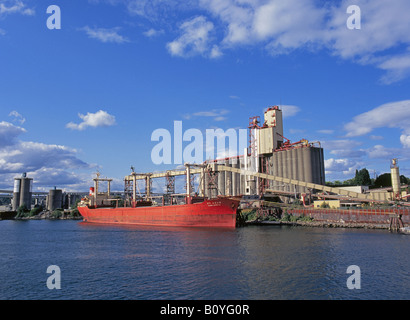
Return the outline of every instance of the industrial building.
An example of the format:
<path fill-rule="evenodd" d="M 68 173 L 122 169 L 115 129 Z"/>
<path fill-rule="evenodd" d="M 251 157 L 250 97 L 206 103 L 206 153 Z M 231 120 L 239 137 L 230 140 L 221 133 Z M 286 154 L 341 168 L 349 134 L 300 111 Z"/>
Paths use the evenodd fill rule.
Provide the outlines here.
<path fill-rule="evenodd" d="M 59 209 L 63 209 L 63 194 L 62 190 L 56 188 L 49 190 L 49 192 L 47 198 L 47 210 L 52 211 Z"/>
<path fill-rule="evenodd" d="M 186 163 L 184 169 L 153 173 L 136 173 L 133 169 L 131 174 L 125 177 L 125 205 L 136 199 L 149 199 L 160 198 L 163 204 L 167 204 L 179 197 L 195 195 L 200 197 L 213 198 L 220 196 L 244 196 L 243 199 L 271 199 L 279 197 L 281 201 L 286 202 L 298 199 L 305 205 L 305 201 L 313 205 L 313 200 L 334 199 L 347 203 L 354 201 L 360 204 L 364 202 L 382 203 L 386 201 L 393 201 L 399 198 L 406 200 L 409 198 L 400 194 L 400 187 L 397 160 L 393 161 L 391 168 L 393 180 L 393 193 L 389 192 L 377 193 L 360 187 L 350 188 L 340 187 L 325 186 L 324 151 L 319 141 L 311 142 L 304 139 L 293 143 L 284 136 L 282 111 L 277 105 L 269 108 L 264 112 L 263 120 L 258 116 L 250 117 L 248 128 L 249 139 L 248 146 L 241 155 L 220 159 L 208 160 L 201 164 L 192 164 Z M 158 178 L 165 178 L 165 194 L 154 195 L 152 191 L 152 181 Z M 184 176 L 186 180 L 185 185 L 185 193 L 177 193 L 175 185 L 177 176 Z M 140 180 L 145 181 L 145 189 L 137 185 Z M 96 192 L 93 196 L 95 204 L 101 192 Z M 198 190 L 194 191 L 193 184 L 198 181 Z M 97 184 L 99 179 L 93 179 Z"/>
<path fill-rule="evenodd" d="M 145 198 L 152 198 L 152 179 L 159 178 L 166 178 L 166 194 L 177 196 L 181 196 L 184 194 L 175 194 L 175 176 L 186 176 L 186 195 L 193 195 L 193 175 L 199 174 L 199 191 L 197 195 L 201 197 L 212 198 L 219 196 L 247 196 L 260 198 L 272 195 L 292 195 L 304 193 L 310 193 L 315 190 L 311 185 L 322 187 L 325 183 L 324 154 L 319 142 L 311 143 L 304 139 L 294 143 L 285 138 L 283 132 L 283 121 L 282 110 L 277 106 L 268 108 L 264 113 L 262 122 L 259 116 L 249 118 L 249 143 L 242 155 L 226 158 L 206 161 L 201 164 L 185 164 L 187 170 L 172 170 L 161 173 L 152 173 L 140 174 L 133 172 L 125 178 L 125 195 L 127 199 L 137 199 L 137 192 L 141 196 L 141 190 L 137 184 L 137 180 L 145 180 Z"/>
<path fill-rule="evenodd" d="M 21 177 L 15 178 L 11 201 L 11 211 L 16 211 L 21 206 L 25 206 L 29 210 L 34 206 L 40 206 L 49 211 L 53 211 L 59 209 L 69 209 L 87 193 L 83 192 L 64 192 L 62 190 L 55 187 L 47 192 L 32 192 L 33 182 L 33 178 L 29 178 L 26 173 L 22 173 Z M 2 190 L 5 192 L 12 192 L 10 191 Z"/>
<path fill-rule="evenodd" d="M 324 154 L 319 142 L 311 143 L 304 139 L 294 143 L 285 138 L 283 132 L 283 122 L 282 111 L 278 106 L 267 108 L 264 114 L 263 123 L 258 116 L 249 118 L 249 146 L 244 152 L 243 156 L 211 161 L 228 167 L 239 168 L 245 172 L 250 171 L 321 185 L 325 185 Z M 304 193 L 308 192 L 307 188 L 261 178 L 256 178 L 252 175 L 242 175 L 226 171 L 219 172 L 212 182 L 216 186 L 217 191 L 212 194 L 205 193 L 205 196 L 226 195 L 255 195 L 262 196 L 273 192 L 287 194 Z"/>

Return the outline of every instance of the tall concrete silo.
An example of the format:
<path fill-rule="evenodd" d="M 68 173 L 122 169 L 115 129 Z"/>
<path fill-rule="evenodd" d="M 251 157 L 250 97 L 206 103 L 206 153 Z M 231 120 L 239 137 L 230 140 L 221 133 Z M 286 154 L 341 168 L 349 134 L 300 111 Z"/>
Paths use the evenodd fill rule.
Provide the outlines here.
<path fill-rule="evenodd" d="M 62 190 L 60 190 L 55 188 L 51 190 L 49 190 L 49 191 L 47 203 L 47 210 L 52 211 L 56 210 L 57 209 L 62 209 L 63 207 L 63 203 Z"/>
<path fill-rule="evenodd" d="M 400 197 L 400 177 L 398 163 L 398 159 L 392 159 L 391 164 L 391 176 L 392 184 L 393 198 L 395 199 L 399 197 Z"/>
<path fill-rule="evenodd" d="M 20 178 L 15 178 L 13 194 L 12 206 L 12 210 L 14 211 L 18 209 L 18 207 L 25 205 L 27 209 L 31 209 L 32 195 L 32 178 L 28 178 L 26 174 L 24 172 Z"/>
<path fill-rule="evenodd" d="M 16 178 L 14 181 L 14 185 L 12 203 L 12 210 L 15 211 L 16 211 L 19 206 L 20 202 L 20 179 Z"/>

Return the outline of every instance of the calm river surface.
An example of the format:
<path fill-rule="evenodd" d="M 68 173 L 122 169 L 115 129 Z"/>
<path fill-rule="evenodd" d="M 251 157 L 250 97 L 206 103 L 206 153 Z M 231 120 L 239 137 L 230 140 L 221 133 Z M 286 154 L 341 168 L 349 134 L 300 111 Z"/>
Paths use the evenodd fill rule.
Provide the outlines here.
<path fill-rule="evenodd" d="M 0 221 L 0 299 L 136 299 L 153 300 L 168 299 L 211 300 L 344 299 L 410 299 L 410 236 L 390 233 L 385 230 L 365 230 L 267 226 L 263 227 L 252 226 L 233 230 L 110 226 L 94 225 L 76 221 L 60 221 L 34 220 L 30 221 Z M 58 265 L 61 273 L 61 290 L 49 290 L 46 279 L 57 274 L 47 273 L 49 265 Z M 360 289 L 349 290 L 346 283 L 351 274 L 345 272 L 351 264 L 360 267 Z"/>

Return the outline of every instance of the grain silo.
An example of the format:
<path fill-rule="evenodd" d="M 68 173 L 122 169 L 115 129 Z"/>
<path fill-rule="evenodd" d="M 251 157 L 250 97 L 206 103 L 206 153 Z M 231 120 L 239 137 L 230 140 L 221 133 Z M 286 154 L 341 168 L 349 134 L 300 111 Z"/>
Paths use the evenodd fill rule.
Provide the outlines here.
<path fill-rule="evenodd" d="M 63 207 L 63 199 L 62 190 L 58 189 L 55 188 L 50 190 L 49 191 L 47 202 L 47 210 L 52 211 L 53 211 L 57 209 L 62 209 Z"/>
<path fill-rule="evenodd" d="M 28 209 L 31 209 L 32 195 L 32 178 L 28 178 L 26 173 L 23 173 L 21 177 L 19 178 L 15 178 L 14 184 L 12 204 L 12 209 L 13 211 L 17 210 L 20 206 L 24 206 Z"/>
<path fill-rule="evenodd" d="M 401 198 L 400 197 L 400 177 L 398 163 L 398 159 L 392 159 L 391 164 L 391 177 L 392 183 L 393 199 Z"/>
<path fill-rule="evenodd" d="M 213 187 L 218 195 L 263 195 L 267 192 L 292 193 L 306 193 L 310 191 L 305 187 L 291 185 L 276 181 L 257 178 L 251 173 L 265 173 L 274 176 L 323 185 L 325 185 L 324 153 L 319 142 L 311 143 L 304 139 L 292 144 L 283 134 L 283 123 L 282 110 L 277 106 L 266 109 L 262 123 L 259 117 L 250 117 L 249 122 L 249 146 L 245 150 L 243 156 L 213 160 L 211 162 L 237 169 L 241 169 L 242 173 L 223 171 L 217 172 L 211 183 L 208 176 L 205 184 Z M 215 195 L 209 193 L 210 197 Z"/>

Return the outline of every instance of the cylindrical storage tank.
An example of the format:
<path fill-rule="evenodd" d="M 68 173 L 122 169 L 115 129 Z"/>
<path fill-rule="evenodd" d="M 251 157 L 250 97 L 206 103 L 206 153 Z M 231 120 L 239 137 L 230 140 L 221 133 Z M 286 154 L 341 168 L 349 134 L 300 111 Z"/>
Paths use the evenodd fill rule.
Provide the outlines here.
<path fill-rule="evenodd" d="M 297 180 L 301 181 L 305 181 L 304 171 L 303 156 L 303 148 L 297 148 L 296 151 L 297 162 L 297 166 L 298 170 L 297 171 Z M 304 193 L 306 192 L 306 188 L 304 187 L 298 186 L 298 190 L 300 193 Z"/>
<path fill-rule="evenodd" d="M 217 186 L 218 174 L 216 173 L 209 178 L 211 180 L 212 177 L 212 182 L 210 181 L 211 184 L 209 184 L 209 197 L 212 198 L 216 198 L 218 193 L 217 190 Z"/>
<path fill-rule="evenodd" d="M 245 163 L 246 161 L 246 157 L 243 157 L 242 159 L 241 157 L 240 168 L 242 171 L 242 173 L 240 175 L 240 194 L 243 195 L 246 193 L 246 189 L 245 191 L 246 185 L 246 177 L 245 173 L 244 173 L 247 167 Z"/>
<path fill-rule="evenodd" d="M 48 201 L 48 208 L 46 208 L 50 211 L 53 211 L 57 209 L 62 209 L 63 205 L 63 203 L 62 190 L 56 189 L 51 189 L 53 190 L 49 190 Z"/>
<path fill-rule="evenodd" d="M 267 173 L 270 175 L 272 175 L 273 167 L 273 158 L 274 157 L 271 156 L 267 157 L 267 164 L 268 162 Z M 268 180 L 267 183 L 267 185 L 269 189 L 273 189 L 274 181 L 272 180 Z"/>
<path fill-rule="evenodd" d="M 273 174 L 274 176 L 278 176 L 278 156 L 279 152 L 274 152 L 272 157 L 273 159 L 273 168 L 272 166 Z M 278 181 L 274 181 L 273 185 L 273 189 L 276 190 L 277 190 L 279 184 Z"/>
<path fill-rule="evenodd" d="M 283 177 L 290 179 L 292 178 L 292 150 L 287 150 L 286 153 L 286 175 Z M 286 191 L 290 191 L 291 189 L 291 187 L 288 183 L 285 189 Z"/>
<path fill-rule="evenodd" d="M 238 185 L 237 178 L 237 173 L 233 173 L 235 172 L 231 173 L 231 184 L 232 184 L 231 188 L 232 192 L 232 196 L 234 196 L 238 195 L 237 190 L 237 183 Z M 237 168 L 237 162 L 233 161 L 231 166 L 234 168 Z"/>
<path fill-rule="evenodd" d="M 298 148 L 297 150 L 296 148 L 297 157 L 298 175 L 298 180 L 303 181 L 305 181 L 304 171 L 303 156 L 303 148 Z M 303 192 L 305 191 L 300 191 Z"/>
<path fill-rule="evenodd" d="M 12 203 L 12 210 L 15 211 L 17 210 L 20 204 L 20 179 L 16 178 L 15 177 L 14 184 L 13 194 Z"/>
<path fill-rule="evenodd" d="M 20 202 L 19 206 L 25 205 L 27 209 L 31 210 L 31 202 L 32 198 L 31 185 L 32 179 L 30 178 L 21 178 L 20 181 Z"/>
<path fill-rule="evenodd" d="M 209 192 L 208 184 L 209 184 L 208 172 L 205 170 L 203 178 L 204 180 L 204 195 L 207 199 L 208 198 L 210 197 Z"/>
<path fill-rule="evenodd" d="M 297 149 L 293 149 L 291 150 L 292 160 L 292 174 L 291 179 L 298 180 L 299 180 L 298 175 L 298 164 Z M 296 185 L 296 189 L 297 193 L 299 191 L 299 187 L 297 186 Z M 293 185 L 293 190 L 295 190 L 295 188 Z"/>
<path fill-rule="evenodd" d="M 291 177 L 289 178 L 297 180 L 297 161 L 297 149 L 292 149 L 291 152 L 291 167 L 292 165 Z"/>
<path fill-rule="evenodd" d="M 246 193 L 245 190 L 245 176 L 246 175 L 242 174 L 240 176 L 240 194 L 244 195 Z"/>
<path fill-rule="evenodd" d="M 224 194 L 227 195 L 232 195 L 232 172 L 226 171 L 225 174 L 225 189 Z M 229 160 L 225 160 L 225 166 L 230 167 L 231 167 Z"/>
<path fill-rule="evenodd" d="M 236 173 L 236 195 L 240 195 L 241 193 L 241 181 L 240 179 L 241 175 L 240 173 Z M 239 158 L 237 164 L 236 162 L 235 168 L 240 169 L 241 169 L 241 158 Z"/>
<path fill-rule="evenodd" d="M 219 173 L 218 171 L 218 195 L 225 195 L 225 173 L 224 171 L 220 171 Z"/>
<path fill-rule="evenodd" d="M 395 165 L 391 167 L 391 171 L 392 189 L 393 193 L 395 197 L 399 195 L 400 193 L 400 181 L 399 168 Z"/>
<path fill-rule="evenodd" d="M 311 149 L 310 147 L 306 147 L 302 149 L 303 158 L 303 162 L 304 178 L 305 178 L 304 181 L 312 183 L 312 158 Z"/>
<path fill-rule="evenodd" d="M 320 183 L 320 168 L 318 168 L 319 162 L 319 157 L 318 148 L 312 147 L 310 149 L 311 153 L 312 171 L 312 182 L 318 184 Z"/>
<path fill-rule="evenodd" d="M 324 153 L 323 148 L 320 148 L 320 168 L 321 180 L 320 184 L 325 185 L 326 181 L 325 176 L 324 159 Z"/>
<path fill-rule="evenodd" d="M 278 169 L 277 174 L 279 177 L 283 177 L 284 167 L 283 155 L 283 151 L 279 151 L 278 154 Z M 278 181 L 278 186 L 277 190 L 283 190 L 283 183 Z"/>

